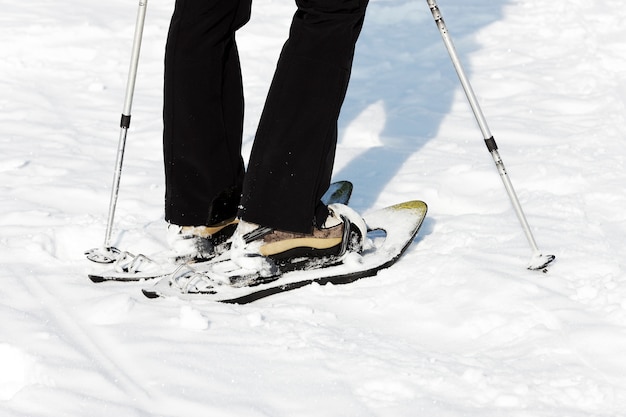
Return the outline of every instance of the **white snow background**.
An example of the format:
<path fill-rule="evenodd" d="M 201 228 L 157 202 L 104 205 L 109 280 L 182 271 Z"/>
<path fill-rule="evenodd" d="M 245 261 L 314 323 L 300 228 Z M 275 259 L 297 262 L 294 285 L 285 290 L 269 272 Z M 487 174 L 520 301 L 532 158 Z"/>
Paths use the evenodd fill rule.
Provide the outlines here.
<path fill-rule="evenodd" d="M 0 0 L 0 415 L 9 417 L 72 416 L 343 416 L 436 416 L 577 417 L 626 415 L 626 211 L 625 181 L 626 9 L 621 0 L 440 0 L 439 4 L 541 250 L 558 256 L 547 274 L 525 270 L 532 254 L 468 105 L 425 0 L 372 0 L 357 51 L 351 84 L 340 121 L 340 139 L 334 178 L 354 181 L 353 207 L 363 212 L 413 198 L 426 200 L 430 209 L 426 223 L 402 261 L 377 276 L 344 286 L 310 286 L 242 306 L 145 299 L 139 290 L 146 284 L 92 284 L 85 275 L 95 267 L 82 254 L 103 241 L 137 7 L 137 1 Z M 153 0 L 149 3 L 113 238 L 115 247 L 152 254 L 165 248 L 161 127 L 163 51 L 173 1 Z M 246 88 L 245 158 L 249 151 L 262 105 L 295 6 L 291 0 L 254 0 L 252 21 L 238 35 Z"/>

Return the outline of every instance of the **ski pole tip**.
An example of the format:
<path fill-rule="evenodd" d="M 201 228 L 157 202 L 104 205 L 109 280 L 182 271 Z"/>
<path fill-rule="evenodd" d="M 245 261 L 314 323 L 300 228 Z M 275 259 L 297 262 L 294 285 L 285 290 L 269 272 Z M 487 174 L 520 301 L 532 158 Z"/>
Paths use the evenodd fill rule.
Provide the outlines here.
<path fill-rule="evenodd" d="M 107 247 L 101 247 L 88 250 L 84 252 L 84 253 L 88 260 L 98 263 L 112 263 L 116 261 L 119 256 L 121 252 L 119 249 L 111 246 Z"/>
<path fill-rule="evenodd" d="M 547 272 L 547 267 L 554 262 L 556 258 L 555 255 L 546 255 L 539 253 L 535 253 L 532 257 L 527 268 L 527 269 L 531 270 L 535 270 L 544 272 Z"/>

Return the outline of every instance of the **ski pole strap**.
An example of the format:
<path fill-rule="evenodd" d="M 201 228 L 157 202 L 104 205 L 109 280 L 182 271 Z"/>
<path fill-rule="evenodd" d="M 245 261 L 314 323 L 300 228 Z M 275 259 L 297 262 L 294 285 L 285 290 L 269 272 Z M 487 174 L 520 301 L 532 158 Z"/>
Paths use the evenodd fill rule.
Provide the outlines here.
<path fill-rule="evenodd" d="M 489 152 L 493 152 L 498 150 L 498 149 L 497 145 L 493 136 L 489 137 L 491 138 L 485 139 L 485 143 L 489 151 Z"/>

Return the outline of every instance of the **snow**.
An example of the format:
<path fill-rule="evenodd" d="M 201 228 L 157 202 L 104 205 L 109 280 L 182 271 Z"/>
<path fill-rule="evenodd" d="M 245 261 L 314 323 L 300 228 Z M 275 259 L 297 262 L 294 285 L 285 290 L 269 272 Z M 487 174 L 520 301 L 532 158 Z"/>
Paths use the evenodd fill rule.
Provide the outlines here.
<path fill-rule="evenodd" d="M 137 4 L 116 0 L 100 3 L 65 0 L 60 2 L 1 0 L 0 51 L 0 415 L 9 417 L 66 416 L 438 416 L 577 417 L 626 415 L 626 231 L 625 156 L 624 7 L 621 1 L 439 0 L 440 7 L 540 248 L 558 259 L 547 273 L 525 270 L 531 252 L 468 105 L 426 3 L 419 0 L 372 0 L 355 60 L 353 76 L 340 121 L 340 137 L 334 179 L 350 179 L 356 185 L 351 205 L 361 213 L 417 197 L 429 203 L 429 215 L 415 243 L 399 263 L 375 277 L 344 286 L 314 285 L 241 306 L 143 298 L 140 284 L 92 284 L 85 275 L 94 268 L 82 252 L 102 244 Z M 152 0 L 149 5 L 113 238 L 117 248 L 152 254 L 166 247 L 162 205 L 161 108 L 163 47 L 173 3 Z M 294 8 L 291 1 L 255 0 L 252 21 L 239 34 L 246 92 L 244 153 L 247 157 L 270 78 Z"/>

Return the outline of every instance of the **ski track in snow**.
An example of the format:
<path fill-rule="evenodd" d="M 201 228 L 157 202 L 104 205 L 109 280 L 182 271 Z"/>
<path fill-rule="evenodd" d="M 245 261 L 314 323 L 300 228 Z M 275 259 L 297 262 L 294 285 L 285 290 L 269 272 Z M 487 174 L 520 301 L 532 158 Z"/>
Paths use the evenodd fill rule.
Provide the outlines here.
<path fill-rule="evenodd" d="M 618 0 L 540 2 L 536 0 L 439 0 L 439 5 L 482 107 L 540 248 L 558 259 L 546 274 L 524 269 L 531 254 L 459 84 L 426 3 L 403 0 L 372 0 L 356 56 L 349 93 L 342 111 L 335 177 L 356 184 L 351 205 L 361 212 L 416 198 L 429 203 L 429 215 L 413 246 L 399 263 L 375 277 L 344 286 L 311 286 L 242 306 L 145 299 L 139 291 L 144 284 L 92 284 L 85 276 L 93 267 L 81 253 L 102 243 L 137 4 L 119 1 L 96 3 L 3 0 L 0 32 L 0 291 L 0 415 L 9 417 L 68 416 L 402 416 L 612 417 L 626 415 L 626 248 L 625 150 L 624 7 Z M 149 254 L 166 249 L 162 215 L 161 102 L 163 48 L 173 2 L 149 2 L 114 233 L 114 246 Z M 255 0 L 252 20 L 238 35 L 247 95 L 243 154 L 247 157 L 277 57 L 288 30 L 294 2 Z"/>

